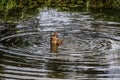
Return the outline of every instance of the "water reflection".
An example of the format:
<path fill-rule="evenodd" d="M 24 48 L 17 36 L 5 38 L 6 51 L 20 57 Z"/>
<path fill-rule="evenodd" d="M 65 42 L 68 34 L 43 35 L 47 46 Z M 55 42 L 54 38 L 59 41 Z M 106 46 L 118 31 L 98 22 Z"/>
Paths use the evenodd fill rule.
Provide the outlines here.
<path fill-rule="evenodd" d="M 119 59 L 120 44 L 119 27 L 120 23 L 116 22 L 100 21 L 95 19 L 90 15 L 85 15 L 81 13 L 77 13 L 60 12 L 56 10 L 53 9 L 49 10 L 44 10 L 39 13 L 37 17 L 34 17 L 27 21 L 22 22 L 19 24 L 15 24 L 12 28 L 10 23 L 7 29 L 5 25 L 1 25 L 0 46 L 0 77 L 6 79 L 40 79 L 40 78 L 44 80 L 49 79 L 49 80 L 58 79 L 72 79 L 70 80 L 78 79 L 83 80 L 87 79 L 96 80 L 102 79 L 106 80 L 120 78 L 119 65 Z M 57 54 L 53 53 L 50 53 L 50 33 L 54 33 L 52 32 L 57 31 L 61 34 L 59 34 L 60 38 L 64 39 L 63 45 L 61 47 L 60 46 Z M 6 28 L 4 30 L 2 26 Z"/>
<path fill-rule="evenodd" d="M 58 59 L 59 60 L 55 59 L 49 59 L 49 60 L 46 65 L 46 69 L 48 70 L 52 70 L 53 72 L 48 75 L 48 77 L 53 78 L 66 78 L 67 76 L 68 75 L 64 72 L 67 72 L 67 70 L 62 69 L 62 62 L 64 61 L 61 60 L 61 63 L 58 63 L 60 60 Z"/>

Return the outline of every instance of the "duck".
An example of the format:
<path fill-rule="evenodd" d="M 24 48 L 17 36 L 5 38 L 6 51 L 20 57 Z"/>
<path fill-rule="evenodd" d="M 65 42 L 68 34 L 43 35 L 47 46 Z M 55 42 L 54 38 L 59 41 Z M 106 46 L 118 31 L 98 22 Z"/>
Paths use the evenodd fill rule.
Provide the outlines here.
<path fill-rule="evenodd" d="M 59 39 L 58 36 L 58 32 L 54 32 L 54 33 L 55 34 L 51 35 L 50 43 L 51 47 L 51 52 L 57 52 L 58 50 L 58 46 L 61 46 L 63 42 L 63 40 Z"/>

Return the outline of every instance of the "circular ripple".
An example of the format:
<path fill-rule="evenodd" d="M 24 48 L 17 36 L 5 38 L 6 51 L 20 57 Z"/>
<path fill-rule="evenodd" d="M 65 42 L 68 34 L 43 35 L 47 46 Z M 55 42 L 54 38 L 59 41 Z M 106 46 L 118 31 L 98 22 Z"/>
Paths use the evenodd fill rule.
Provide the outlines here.
<path fill-rule="evenodd" d="M 62 80 L 67 79 L 81 79 L 83 78 L 88 79 L 92 78 L 96 79 L 103 78 L 120 78 L 119 65 L 119 56 L 120 46 L 118 29 L 117 27 L 113 27 L 109 25 L 104 24 L 99 21 L 95 21 L 92 20 L 94 19 L 87 15 L 81 15 L 80 13 L 70 14 L 66 13 L 58 12 L 56 10 L 53 10 L 49 11 L 44 11 L 39 14 L 37 18 L 38 19 L 32 19 L 29 21 L 23 22 L 18 25 L 13 29 L 7 30 L 10 32 L 5 32 L 3 31 L 0 37 L 0 77 L 4 79 L 41 79 L 45 80 L 47 79 L 56 80 L 56 78 L 61 78 Z M 59 48 L 58 53 L 50 53 L 49 48 L 50 50 L 50 34 L 54 31 L 58 31 L 59 33 L 59 37 L 63 39 L 64 39 L 63 45 Z M 49 18 L 45 17 L 46 13 Z M 99 26 L 96 27 L 96 24 L 100 24 Z M 115 31 L 117 31 L 117 34 L 115 34 Z M 57 15 L 52 15 L 52 14 L 56 14 Z"/>

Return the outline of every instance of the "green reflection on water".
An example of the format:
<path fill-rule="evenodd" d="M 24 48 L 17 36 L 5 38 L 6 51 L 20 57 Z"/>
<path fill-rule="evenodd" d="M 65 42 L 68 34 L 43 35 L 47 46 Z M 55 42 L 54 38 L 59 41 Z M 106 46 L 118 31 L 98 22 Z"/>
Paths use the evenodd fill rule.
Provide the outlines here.
<path fill-rule="evenodd" d="M 120 17 L 119 11 L 120 12 L 119 8 L 120 4 L 119 4 L 120 2 L 117 0 L 104 0 L 106 1 L 100 0 L 76 0 L 78 1 L 74 0 L 55 0 L 57 1 L 51 0 L 44 0 L 46 1 L 40 0 L 33 1 L 31 0 L 25 0 L 27 1 L 21 0 L 11 0 L 9 1 L 5 0 L 1 0 L 0 7 L 0 15 L 1 21 L 13 21 L 13 22 L 25 19 L 29 17 L 31 17 L 37 14 L 38 14 L 39 11 L 40 10 L 46 8 L 44 7 L 50 8 L 54 8 L 60 11 L 77 12 L 82 12 L 80 11 L 84 12 L 86 11 L 90 13 L 90 14 L 94 14 L 94 17 L 97 18 L 105 18 L 101 20 L 105 20 L 116 21 L 120 21 L 119 17 Z M 38 9 L 39 7 L 39 10 Z"/>

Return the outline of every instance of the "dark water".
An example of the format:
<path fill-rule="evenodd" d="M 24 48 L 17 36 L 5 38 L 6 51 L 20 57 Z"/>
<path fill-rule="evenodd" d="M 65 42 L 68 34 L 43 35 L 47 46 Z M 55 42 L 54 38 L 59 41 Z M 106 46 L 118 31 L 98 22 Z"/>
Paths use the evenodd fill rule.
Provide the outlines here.
<path fill-rule="evenodd" d="M 48 10 L 44 9 L 46 10 L 41 11 L 37 16 L 30 19 L 26 21 L 24 21 L 18 24 L 1 24 L 0 27 L 1 28 L 0 32 L 0 79 L 5 80 L 17 80 L 22 79 L 27 80 L 83 80 L 119 80 L 120 78 L 120 27 L 120 23 L 119 22 L 98 20 L 94 19 L 89 13 L 78 13 L 60 12 L 54 9 Z M 64 40 L 63 45 L 59 47 L 58 53 L 50 53 L 50 34 L 54 32 L 54 31 L 58 31 L 59 33 L 59 37 L 63 39 Z"/>

